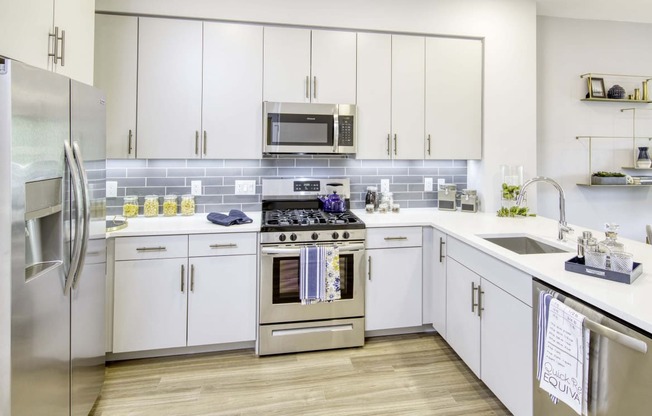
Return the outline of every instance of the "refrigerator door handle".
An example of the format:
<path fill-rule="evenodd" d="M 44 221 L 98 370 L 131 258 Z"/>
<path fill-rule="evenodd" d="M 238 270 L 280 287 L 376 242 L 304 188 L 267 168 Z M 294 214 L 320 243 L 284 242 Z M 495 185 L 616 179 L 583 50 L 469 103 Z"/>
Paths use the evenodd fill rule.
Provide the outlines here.
<path fill-rule="evenodd" d="M 88 180 L 86 172 L 84 168 L 84 163 L 78 143 L 75 140 L 72 147 L 75 164 L 76 164 L 80 181 L 81 188 L 82 204 L 83 209 L 82 216 L 82 220 L 83 224 L 82 228 L 81 247 L 81 253 L 78 266 L 74 275 L 72 287 L 76 288 L 80 276 L 83 268 L 86 256 L 90 227 L 90 199 L 88 193 Z"/>
<path fill-rule="evenodd" d="M 64 295 L 67 295 L 71 289 L 73 283 L 74 277 L 77 273 L 80 264 L 82 247 L 81 241 L 82 233 L 81 227 L 83 227 L 81 216 L 84 208 L 82 198 L 82 189 L 81 179 L 74 160 L 73 152 L 68 142 L 64 141 L 64 148 L 66 163 L 70 171 L 70 175 L 72 179 L 71 184 L 75 198 L 75 235 L 73 243 L 72 255 L 70 263 L 70 268 L 65 280 Z"/>

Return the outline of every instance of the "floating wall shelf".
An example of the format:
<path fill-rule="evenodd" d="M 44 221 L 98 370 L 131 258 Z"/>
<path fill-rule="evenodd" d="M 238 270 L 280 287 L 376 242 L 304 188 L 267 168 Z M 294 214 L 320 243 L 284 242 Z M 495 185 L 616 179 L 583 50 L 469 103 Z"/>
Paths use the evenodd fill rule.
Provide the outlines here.
<path fill-rule="evenodd" d="M 583 101 L 608 102 L 625 102 L 635 104 L 643 104 L 652 103 L 652 97 L 648 89 L 648 81 L 652 80 L 652 76 L 646 75 L 608 74 L 610 73 L 586 73 L 579 76 L 587 81 L 588 93 L 588 97 L 580 99 Z M 593 79 L 598 79 L 605 80 L 610 80 L 614 85 L 619 79 L 621 83 L 629 84 L 630 92 L 626 88 L 625 97 L 635 94 L 633 84 L 638 86 L 640 97 L 639 99 L 630 99 L 624 98 L 620 99 L 608 98 L 606 96 L 610 86 L 603 84 L 605 97 L 594 97 L 591 85 Z"/>

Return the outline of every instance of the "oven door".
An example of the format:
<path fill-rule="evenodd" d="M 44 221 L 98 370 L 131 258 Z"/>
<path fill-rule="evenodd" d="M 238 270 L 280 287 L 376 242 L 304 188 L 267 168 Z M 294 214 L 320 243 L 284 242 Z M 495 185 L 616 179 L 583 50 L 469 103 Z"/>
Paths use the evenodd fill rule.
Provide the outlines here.
<path fill-rule="evenodd" d="M 299 290 L 299 275 L 300 245 L 266 245 L 261 248 L 260 291 L 259 299 L 260 305 L 260 313 L 259 322 L 263 324 L 287 322 L 299 322 L 364 316 L 364 242 L 357 243 L 337 243 L 340 254 L 340 269 L 341 299 L 333 302 L 323 302 L 307 305 L 301 305 Z"/>

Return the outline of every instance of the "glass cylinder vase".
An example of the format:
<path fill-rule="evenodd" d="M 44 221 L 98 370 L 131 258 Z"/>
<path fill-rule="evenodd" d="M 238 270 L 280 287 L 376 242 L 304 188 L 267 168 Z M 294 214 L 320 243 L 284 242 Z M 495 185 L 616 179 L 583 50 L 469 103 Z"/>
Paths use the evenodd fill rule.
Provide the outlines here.
<path fill-rule="evenodd" d="M 501 203 L 502 207 L 510 208 L 515 205 L 515 201 L 519 194 L 523 183 L 523 166 L 517 166 L 501 165 L 501 176 L 502 180 L 501 185 Z"/>

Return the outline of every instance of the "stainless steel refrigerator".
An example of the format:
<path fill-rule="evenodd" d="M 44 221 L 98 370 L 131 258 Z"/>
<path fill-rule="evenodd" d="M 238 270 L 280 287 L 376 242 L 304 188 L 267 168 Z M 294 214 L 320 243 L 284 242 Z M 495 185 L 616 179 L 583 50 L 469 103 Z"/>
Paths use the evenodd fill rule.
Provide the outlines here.
<path fill-rule="evenodd" d="M 105 235 L 105 111 L 104 98 L 99 90 L 53 73 L 0 57 L 0 212 L 0 337 L 0 415 L 87 415 L 100 392 L 104 378 L 105 345 L 104 318 L 106 254 Z"/>

